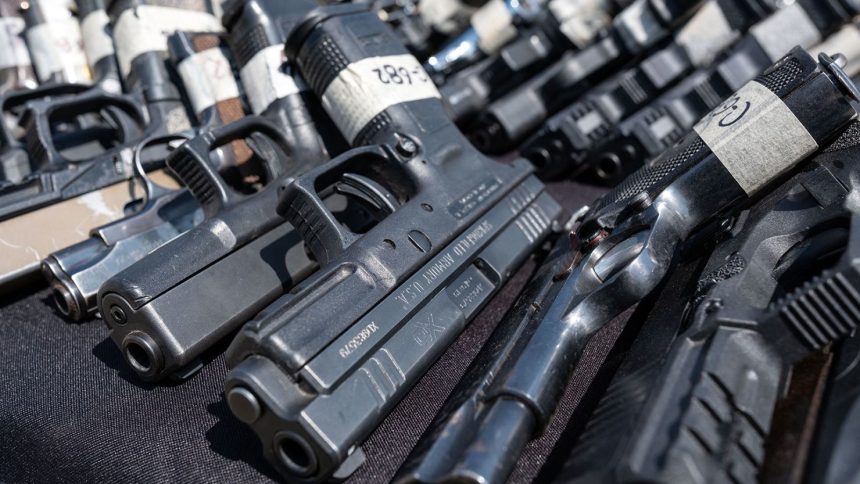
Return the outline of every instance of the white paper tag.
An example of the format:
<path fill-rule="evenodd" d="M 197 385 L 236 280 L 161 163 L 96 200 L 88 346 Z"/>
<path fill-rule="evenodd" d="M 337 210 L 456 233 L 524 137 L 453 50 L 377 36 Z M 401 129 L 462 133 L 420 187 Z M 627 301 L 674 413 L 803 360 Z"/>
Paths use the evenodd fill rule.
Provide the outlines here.
<path fill-rule="evenodd" d="M 444 29 L 450 22 L 454 18 L 455 18 L 464 7 L 459 0 L 425 0 L 420 2 L 418 6 L 420 16 L 424 23 L 431 26 Z"/>
<path fill-rule="evenodd" d="M 25 24 L 23 19 L 19 17 L 4 17 L 0 19 L 0 69 L 31 65 L 31 62 L 27 47 L 21 35 L 24 29 Z"/>
<path fill-rule="evenodd" d="M 773 63 L 781 58 L 797 45 L 806 48 L 821 42 L 821 35 L 816 27 L 799 3 L 795 3 L 777 11 L 769 17 L 751 28 L 750 32 Z"/>
<path fill-rule="evenodd" d="M 569 39 L 572 44 L 579 48 L 583 48 L 592 42 L 598 33 L 609 26 L 611 22 L 611 18 L 607 12 L 609 7 L 604 0 L 552 0 L 547 7 L 559 23 L 561 32 Z"/>
<path fill-rule="evenodd" d="M 117 58 L 122 75 L 126 77 L 130 71 L 132 62 L 138 55 L 148 52 L 162 52 L 167 50 L 167 36 L 179 30 L 191 32 L 223 32 L 223 27 L 217 18 L 210 13 L 177 8 L 147 5 L 142 5 L 124 11 L 116 21 L 113 32 L 115 40 Z"/>
<path fill-rule="evenodd" d="M 486 54 L 490 54 L 494 53 L 510 40 L 516 37 L 517 31 L 513 24 L 513 18 L 504 0 L 491 0 L 472 15 L 471 22 L 471 26 L 475 29 L 478 39 L 479 48 Z"/>
<path fill-rule="evenodd" d="M 196 53 L 182 60 L 177 67 L 195 113 L 199 114 L 218 102 L 239 97 L 239 92 L 230 63 L 224 51 L 220 48 L 216 47 Z"/>
<path fill-rule="evenodd" d="M 260 114 L 274 101 L 299 92 L 307 88 L 303 85 L 299 85 L 290 74 L 284 72 L 282 67 L 286 61 L 283 51 L 283 45 L 278 44 L 266 48 L 256 53 L 240 71 L 240 78 L 253 113 Z"/>
<path fill-rule="evenodd" d="M 81 28 L 83 40 L 83 46 L 90 65 L 94 65 L 103 58 L 113 55 L 115 51 L 112 38 L 109 31 L 109 18 L 107 14 L 104 10 L 95 10 L 87 15 L 81 22 Z"/>
<path fill-rule="evenodd" d="M 816 59 L 820 53 L 824 53 L 833 56 L 838 53 L 844 55 L 846 59 L 846 66 L 842 69 L 849 77 L 853 77 L 860 73 L 860 28 L 854 24 L 849 24 L 830 36 L 823 42 L 808 50 Z"/>
<path fill-rule="evenodd" d="M 776 177 L 790 169 L 818 149 L 818 144 L 798 119 L 779 97 L 758 82 L 752 81 L 747 84 L 693 127 L 696 132 L 747 194 L 751 195 Z"/>
<path fill-rule="evenodd" d="M 347 140 L 352 141 L 364 126 L 377 115 L 389 107 L 397 104 L 429 98 L 441 98 L 440 93 L 415 57 L 408 54 L 367 58 L 351 64 L 342 70 L 334 80 L 330 83 L 322 97 L 322 104 L 341 132 Z"/>
<path fill-rule="evenodd" d="M 92 79 L 83 46 L 80 26 L 75 18 L 69 17 L 65 19 L 53 21 L 37 25 L 27 30 L 25 35 L 30 49 L 31 57 L 38 79 L 43 82 L 55 73 L 61 73 L 64 81 L 74 83 L 90 83 Z"/>
<path fill-rule="evenodd" d="M 685 49 L 694 66 L 703 67 L 712 63 L 717 54 L 729 46 L 739 37 L 739 33 L 732 28 L 721 7 L 716 1 L 710 1 L 701 7 L 696 13 L 680 30 L 675 37 L 675 41 Z"/>
<path fill-rule="evenodd" d="M 658 37 L 656 34 L 663 29 L 660 23 L 655 17 L 647 0 L 637 0 L 620 12 L 613 20 L 616 29 L 620 31 L 626 43 L 632 42 L 638 48 L 646 47 L 653 43 Z"/>

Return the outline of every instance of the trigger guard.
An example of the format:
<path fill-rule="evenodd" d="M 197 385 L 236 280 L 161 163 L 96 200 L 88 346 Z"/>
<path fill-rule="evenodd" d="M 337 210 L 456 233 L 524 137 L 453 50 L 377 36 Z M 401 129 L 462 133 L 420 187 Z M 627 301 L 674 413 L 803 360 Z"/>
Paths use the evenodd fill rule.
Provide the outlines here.
<path fill-rule="evenodd" d="M 335 185 L 335 190 L 341 194 L 353 196 L 363 201 L 373 207 L 384 215 L 389 215 L 393 213 L 397 210 L 399 203 L 395 196 L 383 186 L 377 182 L 365 176 L 352 173 L 345 173 L 339 183 Z"/>

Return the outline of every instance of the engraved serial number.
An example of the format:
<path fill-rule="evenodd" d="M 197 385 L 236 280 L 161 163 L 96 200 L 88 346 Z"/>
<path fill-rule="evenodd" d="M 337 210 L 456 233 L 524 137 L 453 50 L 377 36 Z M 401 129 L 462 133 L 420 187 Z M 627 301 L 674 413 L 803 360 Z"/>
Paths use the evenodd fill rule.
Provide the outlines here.
<path fill-rule="evenodd" d="M 362 345 L 367 340 L 379 329 L 375 322 L 371 322 L 366 326 L 355 336 L 347 342 L 344 346 L 339 349 L 339 354 L 342 358 L 346 358 Z"/>
<path fill-rule="evenodd" d="M 379 67 L 371 70 L 377 74 L 378 80 L 383 84 L 411 85 L 415 83 L 426 83 L 430 81 L 424 70 L 419 66 L 412 67 L 411 69 L 401 66 L 397 66 L 390 64 L 383 64 Z"/>

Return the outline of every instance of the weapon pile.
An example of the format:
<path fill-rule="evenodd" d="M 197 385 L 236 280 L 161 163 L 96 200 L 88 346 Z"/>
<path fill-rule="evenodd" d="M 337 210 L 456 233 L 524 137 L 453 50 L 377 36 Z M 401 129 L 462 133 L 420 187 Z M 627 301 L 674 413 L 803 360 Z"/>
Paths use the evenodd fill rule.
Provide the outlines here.
<path fill-rule="evenodd" d="M 793 368 L 812 357 L 827 358 L 822 403 L 810 409 L 817 432 L 794 467 L 815 481 L 840 482 L 856 472 L 857 443 L 850 430 L 860 425 L 854 329 L 860 320 L 860 185 L 860 121 L 856 121 L 860 93 L 851 77 L 860 73 L 860 4 L 855 0 L 374 0 L 315 4 L 311 0 L 30 0 L 1 2 L 0 98 L 0 292 L 25 290 L 39 272 L 48 280 L 58 310 L 72 321 L 102 318 L 114 343 L 138 378 L 153 382 L 190 379 L 219 342 L 230 338 L 224 396 L 234 416 L 257 432 L 267 458 L 285 479 L 309 482 L 346 478 L 365 461 L 360 445 L 528 258 L 537 258 L 538 268 L 397 474 L 398 482 L 505 482 L 527 444 L 542 435 L 591 337 L 631 309 L 625 331 L 634 336 L 559 475 L 574 481 L 753 482 L 761 478 L 776 408 L 792 384 Z M 570 178 L 606 187 L 606 193 L 589 207 L 562 207 L 543 183 Z"/>

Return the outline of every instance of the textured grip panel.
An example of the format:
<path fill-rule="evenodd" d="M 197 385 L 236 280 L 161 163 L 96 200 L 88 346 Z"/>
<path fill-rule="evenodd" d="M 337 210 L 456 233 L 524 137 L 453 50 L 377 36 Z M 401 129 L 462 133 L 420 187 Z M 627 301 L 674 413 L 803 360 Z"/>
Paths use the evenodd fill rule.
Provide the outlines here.
<path fill-rule="evenodd" d="M 639 193 L 646 191 L 653 193 L 666 184 L 665 180 L 671 180 L 700 160 L 706 153 L 708 148 L 697 134 L 691 133 L 685 142 L 666 152 L 652 164 L 644 166 L 629 176 L 614 189 L 602 198 L 598 206 L 598 210 L 608 205 L 627 201 Z"/>
<path fill-rule="evenodd" d="M 302 47 L 298 62 L 305 80 L 316 93 L 321 96 L 334 78 L 349 65 L 349 61 L 335 41 L 329 35 L 316 30 L 309 37 Z"/>
<path fill-rule="evenodd" d="M 824 150 L 825 153 L 829 153 L 852 148 L 860 143 L 860 121 L 853 121 L 843 133 Z"/>
<path fill-rule="evenodd" d="M 826 274 L 803 285 L 792 294 L 780 302 L 780 315 L 797 333 L 808 347 L 817 351 L 831 342 L 852 332 L 860 319 L 860 293 L 842 272 L 830 275 Z"/>
<path fill-rule="evenodd" d="M 692 299 L 697 306 L 711 289 L 718 284 L 735 276 L 743 272 L 746 268 L 748 263 L 744 257 L 739 254 L 735 253 L 722 265 L 701 277 L 697 282 L 695 290 Z"/>
<path fill-rule="evenodd" d="M 358 146 L 372 144 L 372 140 L 376 139 L 379 134 L 387 129 L 391 126 L 392 122 L 391 116 L 385 111 L 383 111 L 371 119 L 358 133 L 353 141 L 353 145 Z"/>
<path fill-rule="evenodd" d="M 793 56 L 785 58 L 759 76 L 755 78 L 755 81 L 763 85 L 780 97 L 784 97 L 790 92 L 797 87 L 797 84 L 805 80 L 806 76 L 802 65 L 798 58 Z"/>
<path fill-rule="evenodd" d="M 266 33 L 265 25 L 257 24 L 250 31 L 241 33 L 241 35 L 231 35 L 231 46 L 237 62 L 241 66 L 246 65 L 254 55 L 264 49 L 274 44 L 269 39 Z"/>
<path fill-rule="evenodd" d="M 584 430 L 567 466 L 570 476 L 581 475 L 585 469 L 593 468 L 595 462 L 614 463 L 614 453 L 620 437 L 631 433 L 638 417 L 641 413 L 641 409 L 650 394 L 651 387 L 641 383 L 654 381 L 661 368 L 661 361 L 655 358 L 635 371 L 612 383 L 603 396 Z"/>
<path fill-rule="evenodd" d="M 697 462 L 704 465 L 704 459 L 718 464 L 701 470 L 719 470 L 723 476 L 714 480 L 726 482 L 754 482 L 764 460 L 764 441 L 766 433 L 738 402 L 738 391 L 745 391 L 738 388 L 733 388 L 731 382 L 723 380 L 720 374 L 712 372 L 705 372 L 695 389 L 686 414 L 682 422 L 679 435 L 674 447 L 683 454 L 691 455 L 687 462 Z"/>
<path fill-rule="evenodd" d="M 49 164 L 51 161 L 46 143 L 49 143 L 50 134 L 45 135 L 40 132 L 36 117 L 31 115 L 27 119 L 24 124 L 24 129 L 27 134 L 25 137 L 25 143 L 32 165 L 36 167 L 43 167 Z M 44 141 L 43 136 L 48 136 Z"/>
<path fill-rule="evenodd" d="M 168 166 L 174 171 L 177 176 L 190 191 L 201 206 L 206 207 L 216 203 L 218 198 L 218 189 L 211 178 L 212 174 L 201 165 L 192 154 L 182 149 L 177 149 L 168 159 Z"/>

